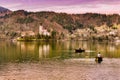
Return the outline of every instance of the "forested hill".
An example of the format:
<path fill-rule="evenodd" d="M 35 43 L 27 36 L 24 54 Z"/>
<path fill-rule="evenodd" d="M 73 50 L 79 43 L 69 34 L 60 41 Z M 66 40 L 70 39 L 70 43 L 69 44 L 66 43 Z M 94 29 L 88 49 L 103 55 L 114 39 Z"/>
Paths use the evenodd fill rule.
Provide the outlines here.
<path fill-rule="evenodd" d="M 120 35 L 118 34 L 120 30 L 120 15 L 116 14 L 111 15 L 101 14 L 94 13 L 78 14 L 68 14 L 64 13 L 46 12 L 29 12 L 22 10 L 18 10 L 5 15 L 2 17 L 0 17 L 0 38 L 6 38 L 10 39 L 17 38 L 19 35 L 20 37 L 21 32 L 28 31 L 33 31 L 36 35 L 38 32 L 40 24 L 41 25 L 46 29 L 48 30 L 46 31 L 53 32 L 53 30 L 56 34 L 56 38 L 58 38 L 62 39 L 62 38 L 66 39 L 70 38 L 71 39 L 96 39 L 105 37 L 105 39 L 109 39 L 118 38 L 119 40 Z M 111 36 L 111 34 L 113 35 L 115 36 Z"/>

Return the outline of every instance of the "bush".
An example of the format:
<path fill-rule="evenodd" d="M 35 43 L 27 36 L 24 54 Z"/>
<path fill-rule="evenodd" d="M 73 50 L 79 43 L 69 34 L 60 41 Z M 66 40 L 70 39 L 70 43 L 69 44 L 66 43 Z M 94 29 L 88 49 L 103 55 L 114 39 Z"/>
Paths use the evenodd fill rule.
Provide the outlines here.
<path fill-rule="evenodd" d="M 27 23 L 31 23 L 35 20 L 33 18 L 29 17 L 25 18 L 18 18 L 16 22 L 22 24 Z"/>

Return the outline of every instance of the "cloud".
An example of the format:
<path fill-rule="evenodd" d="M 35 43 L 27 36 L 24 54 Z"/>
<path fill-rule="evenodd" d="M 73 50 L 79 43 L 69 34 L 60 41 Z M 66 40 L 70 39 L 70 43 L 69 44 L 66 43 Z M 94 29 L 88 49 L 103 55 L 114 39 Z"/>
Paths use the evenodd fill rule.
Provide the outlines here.
<path fill-rule="evenodd" d="M 18 9 L 16 8 L 22 6 L 22 4 L 20 3 L 4 3 L 0 5 L 2 6 L 9 9 L 14 10 Z"/>
<path fill-rule="evenodd" d="M 5 7 L 12 10 L 24 9 L 28 11 L 52 11 L 59 12 L 74 13 L 85 13 L 89 12 L 98 13 L 119 13 L 120 15 L 120 11 L 119 9 L 120 5 L 118 4 L 120 4 L 120 0 L 4 0 L 4 5 L 1 1 L 2 5 L 1 6 Z"/>
<path fill-rule="evenodd" d="M 31 11 L 53 11 L 58 12 L 73 13 L 78 13 L 76 14 L 81 13 L 87 13 L 91 12 L 94 13 L 98 13 L 109 14 L 116 13 L 120 14 L 120 10 L 119 9 L 120 5 L 115 5 L 117 6 L 111 5 L 100 4 L 95 6 L 88 4 L 89 5 L 85 4 L 87 5 L 77 5 L 63 6 L 58 6 L 44 7 L 41 8 L 41 7 L 31 9 Z"/>

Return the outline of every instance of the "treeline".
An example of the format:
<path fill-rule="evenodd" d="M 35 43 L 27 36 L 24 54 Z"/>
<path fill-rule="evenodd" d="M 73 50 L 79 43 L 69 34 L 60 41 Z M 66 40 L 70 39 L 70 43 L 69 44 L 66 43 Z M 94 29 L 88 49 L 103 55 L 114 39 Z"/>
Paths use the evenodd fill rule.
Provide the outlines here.
<path fill-rule="evenodd" d="M 18 38 L 17 40 L 20 41 L 27 41 L 40 40 L 48 40 L 52 39 L 56 40 L 57 38 L 56 39 L 57 32 L 56 31 L 52 31 L 51 34 L 52 35 L 40 35 L 39 33 L 35 35 L 31 36 L 28 35 L 19 37 Z"/>
<path fill-rule="evenodd" d="M 37 13 L 37 15 L 40 19 L 41 17 L 46 19 L 52 22 L 55 22 L 63 26 L 64 29 L 66 29 L 71 32 L 72 31 L 79 28 L 83 28 L 90 27 L 91 25 L 95 27 L 97 27 L 95 26 L 99 27 L 103 25 L 106 25 L 107 27 L 111 27 L 115 24 L 118 24 L 116 25 L 120 24 L 120 16 L 117 14 L 110 15 L 102 14 L 93 13 L 79 14 L 70 14 L 62 13 L 46 12 L 41 12 Z"/>

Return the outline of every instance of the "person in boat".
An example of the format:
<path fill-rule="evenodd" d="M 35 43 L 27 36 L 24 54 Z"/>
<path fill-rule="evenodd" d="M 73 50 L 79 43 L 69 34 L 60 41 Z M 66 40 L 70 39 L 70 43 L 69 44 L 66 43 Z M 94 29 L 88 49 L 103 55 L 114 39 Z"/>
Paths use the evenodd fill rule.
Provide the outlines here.
<path fill-rule="evenodd" d="M 78 53 L 85 52 L 85 50 L 81 48 L 77 48 L 79 49 L 75 49 L 75 52 Z"/>
<path fill-rule="evenodd" d="M 98 55 L 97 53 L 96 62 L 101 63 L 103 60 L 101 53 L 99 51 Z"/>
<path fill-rule="evenodd" d="M 80 47 L 78 50 L 82 50 Z"/>

